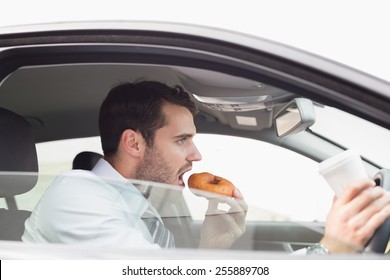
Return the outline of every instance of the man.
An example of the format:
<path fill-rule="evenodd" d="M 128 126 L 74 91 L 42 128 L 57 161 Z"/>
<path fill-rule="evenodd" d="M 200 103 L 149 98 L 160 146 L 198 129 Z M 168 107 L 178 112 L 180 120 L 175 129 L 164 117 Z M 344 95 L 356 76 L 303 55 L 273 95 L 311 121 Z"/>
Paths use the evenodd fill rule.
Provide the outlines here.
<path fill-rule="evenodd" d="M 91 172 L 82 170 L 66 171 L 57 177 L 45 193 L 25 225 L 25 232 L 22 239 L 28 242 L 79 243 L 106 246 L 118 246 L 130 248 L 160 248 L 174 248 L 174 237 L 165 228 L 159 215 L 135 186 L 128 182 L 129 178 L 171 184 L 184 187 L 183 174 L 191 170 L 193 162 L 201 160 L 201 156 L 193 141 L 196 131 L 193 116 L 197 111 L 196 106 L 181 88 L 172 88 L 157 82 L 143 82 L 122 84 L 112 89 L 102 104 L 99 119 L 99 125 L 104 159 L 100 159 Z M 226 241 L 220 240 L 216 231 L 204 231 L 203 238 L 208 240 L 200 244 L 224 247 L 229 246 L 244 230 L 245 211 L 240 211 L 233 219 L 227 215 L 221 216 L 220 221 L 228 226 L 234 224 L 233 230 L 227 235 Z M 232 199 L 233 206 L 245 205 L 245 203 L 235 203 Z"/>
<path fill-rule="evenodd" d="M 181 88 L 172 88 L 160 83 L 144 81 L 144 82 L 122 84 L 112 89 L 101 106 L 99 124 L 104 159 L 100 159 L 91 172 L 80 170 L 67 171 L 58 176 L 45 193 L 25 225 L 25 232 L 22 239 L 27 242 L 79 243 L 103 246 L 119 246 L 129 248 L 174 248 L 174 237 L 164 226 L 159 215 L 135 186 L 126 179 L 137 179 L 172 184 L 184 187 L 183 174 L 191 170 L 193 162 L 198 161 L 202 158 L 193 141 L 196 132 L 193 117 L 197 110 L 196 106 Z M 344 195 L 335 201 L 327 221 L 325 235 L 321 244 L 333 252 L 357 251 L 364 245 L 384 218 L 390 214 L 374 215 L 381 211 L 380 206 L 385 209 L 390 203 L 388 197 L 383 190 L 374 190 L 370 182 L 362 182 L 346 191 Z M 235 199 L 224 201 L 231 206 L 230 210 L 221 215 L 207 215 L 203 224 L 200 247 L 213 248 L 227 248 L 245 231 L 245 219 L 247 207 L 244 198 L 237 192 Z M 216 208 L 218 203 L 210 200 L 208 213 L 219 212 Z M 358 231 L 358 226 L 365 227 L 363 232 Z"/>

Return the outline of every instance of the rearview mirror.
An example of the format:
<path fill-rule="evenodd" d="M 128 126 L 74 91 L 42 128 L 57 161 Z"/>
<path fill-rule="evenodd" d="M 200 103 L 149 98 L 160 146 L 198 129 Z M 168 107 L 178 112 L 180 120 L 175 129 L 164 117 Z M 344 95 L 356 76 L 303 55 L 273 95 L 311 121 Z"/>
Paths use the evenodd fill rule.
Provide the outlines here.
<path fill-rule="evenodd" d="M 304 98 L 295 98 L 286 105 L 278 112 L 276 113 L 274 118 L 275 122 L 274 124 L 276 130 L 277 136 L 281 138 L 290 135 L 294 134 L 307 129 L 309 127 L 315 123 L 315 117 L 314 106 L 311 100 Z"/>

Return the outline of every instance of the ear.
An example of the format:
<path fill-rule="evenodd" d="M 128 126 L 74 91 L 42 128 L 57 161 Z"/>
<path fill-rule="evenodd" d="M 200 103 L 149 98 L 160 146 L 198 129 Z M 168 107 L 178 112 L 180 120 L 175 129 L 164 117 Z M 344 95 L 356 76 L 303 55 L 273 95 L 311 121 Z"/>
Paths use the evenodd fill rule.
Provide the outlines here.
<path fill-rule="evenodd" d="M 121 138 L 120 143 L 124 151 L 125 151 L 129 154 L 135 157 L 140 157 L 142 154 L 142 149 L 143 138 L 140 133 L 136 132 L 135 131 L 131 129 L 126 129 L 122 134 Z"/>

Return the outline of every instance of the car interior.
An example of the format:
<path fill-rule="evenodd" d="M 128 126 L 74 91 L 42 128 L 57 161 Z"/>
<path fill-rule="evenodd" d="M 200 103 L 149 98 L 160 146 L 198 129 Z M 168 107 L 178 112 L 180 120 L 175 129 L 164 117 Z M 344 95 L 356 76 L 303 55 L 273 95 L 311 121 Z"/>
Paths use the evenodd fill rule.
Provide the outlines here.
<path fill-rule="evenodd" d="M 10 138 L 9 129 L 21 133 L 20 125 L 15 123 L 3 126 L 3 116 L 10 111 L 23 117 L 30 126 L 34 145 L 50 141 L 98 136 L 98 117 L 100 104 L 110 89 L 115 85 L 126 81 L 155 80 L 171 85 L 178 85 L 185 89 L 199 106 L 200 112 L 194 117 L 198 134 L 204 133 L 237 136 L 270 143 L 289 149 L 316 161 L 320 161 L 343 150 L 342 147 L 310 132 L 309 128 L 315 121 L 313 110 L 314 106 L 323 106 L 320 102 L 305 98 L 296 87 L 275 83 L 270 79 L 250 78 L 240 72 L 211 70 L 206 67 L 192 67 L 180 65 L 142 63 L 96 62 L 38 63 L 19 67 L 4 77 L 0 84 L 0 94 L 1 114 L 0 152 L 11 156 L 1 158 L 1 170 L 10 171 L 37 172 L 36 156 L 30 143 L 28 152 L 17 146 L 16 150 L 24 152 L 18 156 L 10 147 L 19 142 Z M 288 221 L 247 221 L 245 234 L 233 245 L 232 249 L 290 252 L 319 241 L 323 231 L 323 223 L 314 221 L 303 223 Z M 178 192 L 165 188 L 151 189 L 148 185 L 143 188 L 145 194 L 162 216 L 166 225 L 173 231 L 179 248 L 195 248 L 199 245 L 201 221 L 192 219 L 185 201 Z M 13 196 L 27 191 L 36 185 L 36 176 L 28 176 L 31 180 L 24 185 L 7 187 L 2 175 L 1 197 L 7 197 L 8 210 L 2 210 L 1 222 L 7 222 L 2 213 L 16 211 L 16 205 L 9 201 Z M 74 156 L 72 169 L 90 169 L 102 155 L 85 150 Z M 374 163 L 366 162 L 367 168 L 371 174 L 375 174 L 379 168 Z M 287 122 L 288 128 L 278 132 L 279 122 L 286 125 L 286 120 L 294 119 L 293 124 Z M 30 165 L 22 168 L 17 165 L 10 167 L 9 163 L 18 161 L 24 167 L 24 160 L 28 160 Z M 20 240 L 20 226 L 12 235 L 12 239 Z M 301 110 L 305 112 L 296 120 L 296 112 Z M 17 140 L 22 138 L 31 143 L 31 138 L 17 136 Z M 29 214 L 23 212 L 19 220 L 25 219 Z M 4 240 L 11 239 L 3 235 Z"/>
<path fill-rule="evenodd" d="M 112 86 L 121 82 L 145 79 L 162 81 L 170 85 L 179 85 L 192 94 L 201 111 L 195 118 L 198 133 L 211 133 L 241 136 L 273 143 L 294 150 L 316 160 L 321 160 L 327 157 L 322 151 L 327 142 L 306 133 L 301 133 L 296 137 L 306 137 L 308 146 L 300 147 L 288 138 L 281 138 L 276 135 L 273 123 L 275 114 L 285 105 L 293 99 L 298 96 L 294 93 L 278 87 L 252 80 L 208 70 L 176 66 L 108 64 L 59 65 L 38 66 L 20 68 L 2 82 L 0 89 L 0 102 L 3 107 L 16 112 L 25 117 L 32 127 L 36 143 L 47 141 L 94 136 L 98 135 L 97 120 L 99 107 L 103 99 Z M 34 106 L 28 105 L 34 102 Z"/>
<path fill-rule="evenodd" d="M 1 186 L 0 191 L 0 197 L 5 200 L 7 208 L 0 208 L 0 240 L 20 240 L 24 230 L 24 222 L 30 216 L 31 212 L 23 209 L 18 209 L 15 197 L 31 190 L 37 182 L 38 176 L 36 172 L 38 171 L 38 162 L 33 134 L 29 125 L 23 117 L 6 109 L 0 108 L 0 167 L 1 172 L 0 175 Z M 15 176 L 19 172 L 23 172 L 24 176 Z M 10 171 L 10 173 L 5 172 Z"/>
<path fill-rule="evenodd" d="M 92 170 L 92 169 L 95 165 L 99 159 L 103 157 L 103 155 L 99 153 L 91 151 L 82 151 L 75 156 L 72 162 L 72 169 Z"/>
<path fill-rule="evenodd" d="M 100 103 L 113 85 L 126 81 L 143 80 L 157 80 L 172 85 L 179 85 L 192 94 L 194 101 L 198 103 L 200 111 L 195 120 L 198 133 L 212 133 L 243 136 L 256 139 L 281 142 L 273 127 L 273 115 L 295 97 L 293 93 L 265 84 L 242 78 L 207 70 L 186 67 L 149 65 L 117 64 L 78 64 L 74 65 L 54 65 L 20 68 L 5 79 L 0 88 L 0 105 L 24 117 L 31 127 L 35 143 L 64 139 L 98 136 L 97 121 Z M 250 248 L 271 250 L 292 250 L 291 246 L 303 246 L 310 242 L 317 242 L 322 235 L 317 231 L 288 222 L 275 224 L 267 222 L 260 227 L 258 223 L 248 224 L 246 234 L 251 237 L 236 243 L 236 248 Z M 196 247 L 199 241 L 201 221 L 192 221 L 184 201 L 175 199 L 166 199 L 170 194 L 162 189 L 151 193 L 150 199 L 165 197 L 165 201 L 174 201 L 176 211 L 180 208 L 180 217 L 173 217 L 167 213 L 165 218 L 167 226 L 172 228 L 173 232 L 178 232 L 177 247 Z M 89 151 L 81 151 L 74 159 L 72 168 L 90 169 L 102 155 Z M 169 202 L 159 206 L 161 212 L 169 213 Z M 245 244 L 245 240 L 251 240 L 252 244 Z M 188 233 L 182 234 L 186 228 Z M 29 106 L 33 102 L 37 105 Z"/>

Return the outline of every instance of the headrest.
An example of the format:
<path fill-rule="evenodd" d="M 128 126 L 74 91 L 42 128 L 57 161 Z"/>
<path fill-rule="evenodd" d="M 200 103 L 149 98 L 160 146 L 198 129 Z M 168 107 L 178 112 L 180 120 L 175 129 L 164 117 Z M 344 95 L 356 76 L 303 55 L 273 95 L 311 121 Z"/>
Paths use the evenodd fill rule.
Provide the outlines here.
<path fill-rule="evenodd" d="M 73 169 L 92 170 L 92 169 L 95 165 L 99 159 L 103 157 L 101 154 L 95 152 L 89 151 L 83 151 L 76 155 L 73 161 Z"/>
<path fill-rule="evenodd" d="M 0 189 L 0 197 L 11 196 L 26 192 L 34 187 L 38 178 L 37 174 L 26 176 L 12 176 L 6 173 L 9 171 L 24 172 L 38 172 L 38 163 L 35 143 L 30 126 L 24 118 L 17 114 L 3 108 L 0 108 Z"/>

